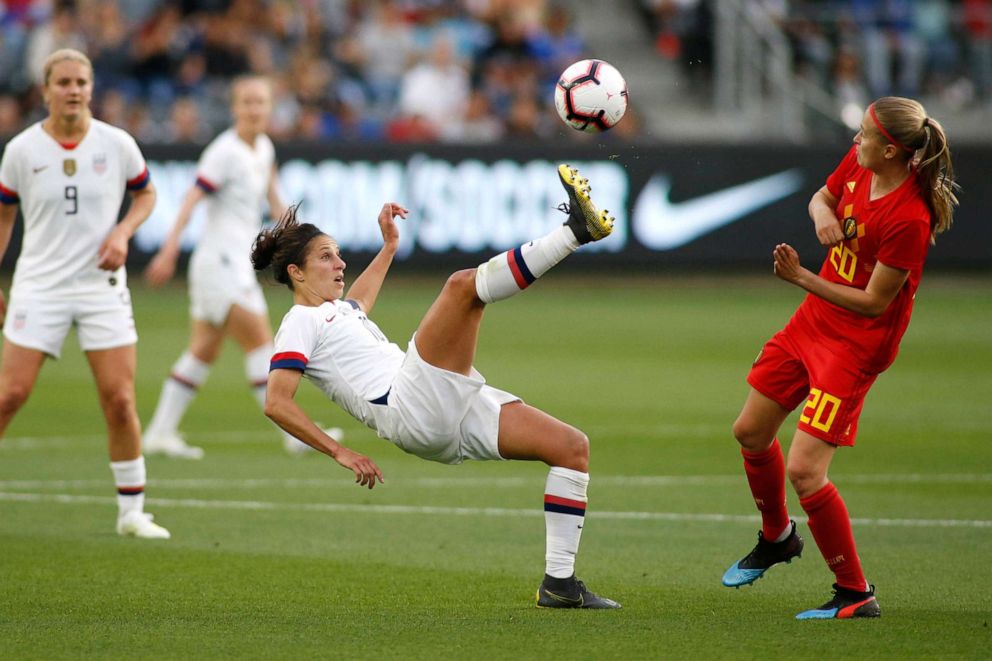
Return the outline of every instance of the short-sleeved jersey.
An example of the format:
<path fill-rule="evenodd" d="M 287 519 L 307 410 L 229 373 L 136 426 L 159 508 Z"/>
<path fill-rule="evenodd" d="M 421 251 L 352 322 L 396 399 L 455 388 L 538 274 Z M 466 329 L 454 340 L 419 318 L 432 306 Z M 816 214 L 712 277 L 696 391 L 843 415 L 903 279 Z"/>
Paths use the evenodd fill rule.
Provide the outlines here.
<path fill-rule="evenodd" d="M 406 355 L 397 345 L 391 342 L 357 305 L 350 301 L 336 300 L 315 307 L 295 305 L 285 315 L 276 334 L 270 369 L 298 369 L 332 400 L 369 427 L 376 428 L 372 410 L 372 402 L 383 401 Z"/>
<path fill-rule="evenodd" d="M 834 211 L 845 233 L 844 241 L 829 251 L 819 275 L 828 281 L 865 290 L 876 264 L 910 271 L 907 281 L 883 314 L 876 318 L 870 318 L 844 309 L 811 294 L 806 297 L 790 323 L 798 326 L 797 330 L 837 345 L 837 355 L 847 356 L 862 369 L 871 372 L 882 371 L 891 364 L 897 353 L 899 343 L 908 325 L 930 243 L 931 214 L 922 196 L 918 179 L 913 172 L 896 190 L 874 200 L 869 199 L 873 173 L 857 164 L 856 147 L 852 148 L 826 182 L 827 189 L 840 201 Z"/>
<path fill-rule="evenodd" d="M 196 250 L 207 250 L 242 255 L 248 261 L 251 247 L 258 233 L 275 162 L 275 149 L 269 137 L 263 134 L 257 137 L 253 146 L 247 145 L 232 128 L 220 134 L 205 149 L 198 162 L 196 184 L 208 194 L 206 201 L 206 222 Z"/>
<path fill-rule="evenodd" d="M 0 166 L 0 203 L 19 204 L 24 221 L 23 240 L 11 287 L 12 294 L 28 296 L 41 294 L 68 295 L 105 289 L 109 278 L 124 278 L 123 266 L 115 275 L 97 268 L 99 247 L 117 223 L 125 190 L 138 190 L 148 185 L 149 177 L 144 158 L 133 138 L 124 131 L 92 118 L 84 139 L 75 145 L 61 145 L 37 123 L 18 134 L 6 146 Z"/>

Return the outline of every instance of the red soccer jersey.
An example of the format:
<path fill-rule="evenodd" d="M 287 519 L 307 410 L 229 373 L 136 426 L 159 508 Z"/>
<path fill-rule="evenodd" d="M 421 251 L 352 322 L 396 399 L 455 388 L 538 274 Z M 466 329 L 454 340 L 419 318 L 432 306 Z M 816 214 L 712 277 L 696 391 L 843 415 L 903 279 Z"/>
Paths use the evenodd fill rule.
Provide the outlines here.
<path fill-rule="evenodd" d="M 883 314 L 876 318 L 869 318 L 846 310 L 811 294 L 807 296 L 794 315 L 792 323 L 819 341 L 837 344 L 837 356 L 849 355 L 857 367 L 868 372 L 880 372 L 891 364 L 897 353 L 899 343 L 908 325 L 930 242 L 931 214 L 922 196 L 918 179 L 913 173 L 895 190 L 875 200 L 869 199 L 873 173 L 857 164 L 856 147 L 852 148 L 827 180 L 826 187 L 839 201 L 835 212 L 845 232 L 845 241 L 830 250 L 819 274 L 828 281 L 865 290 L 876 263 L 910 271 L 907 281 Z"/>

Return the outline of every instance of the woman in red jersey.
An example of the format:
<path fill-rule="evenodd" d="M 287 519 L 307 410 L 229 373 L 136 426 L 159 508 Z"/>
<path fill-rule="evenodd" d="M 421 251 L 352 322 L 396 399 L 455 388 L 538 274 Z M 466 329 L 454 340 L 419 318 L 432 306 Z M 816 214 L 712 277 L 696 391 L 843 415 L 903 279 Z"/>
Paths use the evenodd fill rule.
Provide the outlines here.
<path fill-rule="evenodd" d="M 824 619 L 880 616 L 873 586 L 866 581 L 855 547 L 848 510 L 826 474 L 838 446 L 853 446 L 865 395 L 878 375 L 892 363 L 909 320 L 928 249 L 937 235 L 950 227 L 956 199 L 953 167 L 944 130 L 915 100 L 884 96 L 869 106 L 851 149 L 808 205 L 819 242 L 830 249 L 818 275 L 800 266 L 798 253 L 788 244 L 778 244 L 773 251 L 775 275 L 810 292 L 785 327 L 766 343 L 747 376 L 752 389 L 732 430 L 741 447 L 748 483 L 763 520 L 756 547 L 724 573 L 723 584 L 731 588 L 752 583 L 773 565 L 800 556 L 804 543 L 786 509 L 785 480 L 786 472 L 808 516 L 808 524 L 819 549 L 836 578 L 834 597 L 823 606 L 800 613 L 797 619 Z M 802 410 L 786 463 L 776 436 L 787 415 L 802 403 Z"/>

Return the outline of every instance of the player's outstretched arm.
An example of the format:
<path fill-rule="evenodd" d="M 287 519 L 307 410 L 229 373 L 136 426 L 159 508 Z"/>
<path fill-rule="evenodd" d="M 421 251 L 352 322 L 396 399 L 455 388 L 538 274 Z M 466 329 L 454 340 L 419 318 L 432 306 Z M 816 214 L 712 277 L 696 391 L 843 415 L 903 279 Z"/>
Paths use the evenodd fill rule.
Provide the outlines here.
<path fill-rule="evenodd" d="M 145 279 L 153 287 L 161 286 L 170 280 L 174 274 L 176 265 L 180 251 L 180 244 L 181 236 L 189 221 L 196 206 L 207 194 L 198 186 L 194 185 L 189 190 L 184 198 L 179 211 L 167 236 L 159 250 L 149 263 L 144 272 Z"/>
<path fill-rule="evenodd" d="M 274 369 L 269 374 L 266 397 L 265 414 L 288 433 L 329 456 L 342 466 L 352 471 L 358 484 L 372 489 L 377 481 L 384 482 L 380 468 L 368 457 L 346 448 L 325 434 L 296 403 L 294 398 L 302 375 L 299 371 L 288 369 Z"/>
<path fill-rule="evenodd" d="M 399 233 L 394 217 L 406 218 L 408 213 L 407 209 L 396 203 L 385 203 L 378 217 L 378 221 L 383 238 L 383 247 L 362 273 L 354 282 L 345 297 L 354 300 L 366 314 L 370 312 L 377 298 L 398 246 L 399 240 Z"/>
<path fill-rule="evenodd" d="M 830 282 L 801 266 L 797 251 L 787 244 L 778 244 L 773 252 L 774 271 L 777 276 L 802 288 L 810 293 L 852 312 L 871 318 L 877 317 L 883 314 L 905 283 L 909 275 L 909 270 L 897 269 L 877 262 L 865 290 Z"/>

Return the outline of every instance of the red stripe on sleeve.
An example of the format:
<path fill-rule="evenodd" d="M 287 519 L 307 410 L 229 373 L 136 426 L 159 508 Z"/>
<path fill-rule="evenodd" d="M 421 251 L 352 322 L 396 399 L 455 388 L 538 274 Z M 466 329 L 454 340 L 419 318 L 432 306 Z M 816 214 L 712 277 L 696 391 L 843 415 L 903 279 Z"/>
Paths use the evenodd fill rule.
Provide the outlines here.
<path fill-rule="evenodd" d="M 508 264 L 517 286 L 522 290 L 527 288 L 529 283 L 527 281 L 516 262 L 513 250 L 506 252 Z"/>

